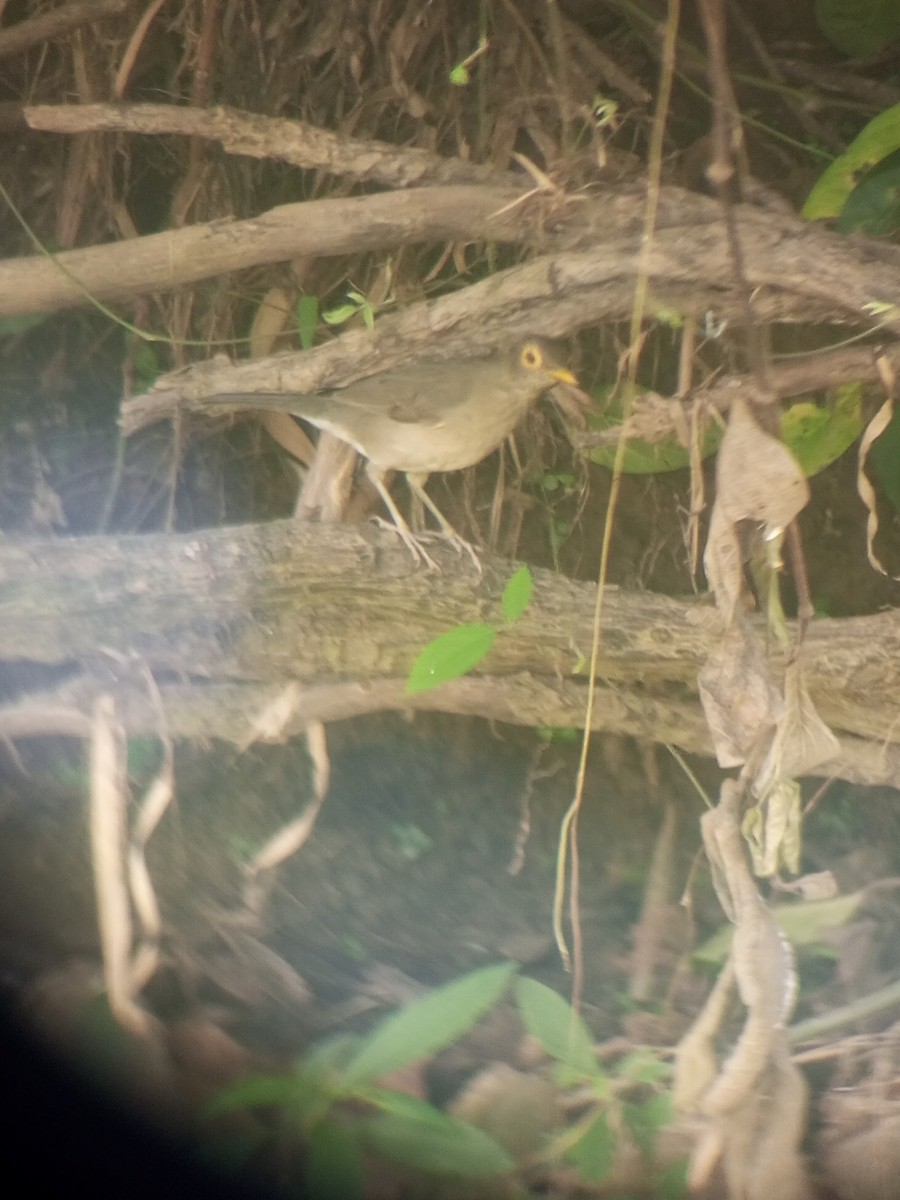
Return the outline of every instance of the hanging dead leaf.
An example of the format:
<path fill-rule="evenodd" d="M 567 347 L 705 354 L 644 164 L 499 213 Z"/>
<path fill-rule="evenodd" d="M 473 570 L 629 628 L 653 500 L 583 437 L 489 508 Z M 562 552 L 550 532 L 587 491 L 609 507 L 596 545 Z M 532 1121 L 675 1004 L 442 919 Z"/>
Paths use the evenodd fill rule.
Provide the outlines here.
<path fill-rule="evenodd" d="M 717 500 L 713 507 L 706 547 L 704 553 L 704 566 L 709 586 L 726 623 L 730 627 L 743 590 L 742 558 L 739 541 L 734 525 L 724 513 Z"/>
<path fill-rule="evenodd" d="M 717 504 L 721 504 L 723 515 L 734 524 L 743 519 L 764 525 L 767 537 L 787 527 L 809 501 L 809 489 L 807 481 L 797 461 L 783 443 L 763 430 L 742 398 L 737 396 L 732 403 L 728 424 L 719 451 L 716 470 Z"/>
<path fill-rule="evenodd" d="M 713 742 L 718 763 L 723 769 L 741 765 L 766 728 L 776 726 L 783 712 L 783 701 L 771 680 L 758 637 L 746 619 L 732 622 L 727 628 L 721 642 L 713 649 L 698 676 L 698 691 Z"/>
<path fill-rule="evenodd" d="M 784 705 L 770 749 L 753 785 L 754 794 L 762 798 L 782 779 L 791 779 L 808 774 L 837 755 L 840 747 L 836 737 L 820 718 L 804 681 L 800 660 L 795 660 L 786 667 L 784 682 Z"/>
<path fill-rule="evenodd" d="M 802 804 L 799 785 L 793 779 L 780 779 L 759 802 L 745 813 L 742 823 L 742 831 L 750 849 L 754 873 L 762 879 L 776 875 L 781 864 L 794 875 L 799 871 L 801 843 L 801 826 Z"/>

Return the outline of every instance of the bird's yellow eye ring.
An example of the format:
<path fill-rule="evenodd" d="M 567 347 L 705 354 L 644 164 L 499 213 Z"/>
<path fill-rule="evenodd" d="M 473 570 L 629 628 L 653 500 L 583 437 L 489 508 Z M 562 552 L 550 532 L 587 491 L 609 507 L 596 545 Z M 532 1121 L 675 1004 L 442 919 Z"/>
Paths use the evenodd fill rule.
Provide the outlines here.
<path fill-rule="evenodd" d="M 542 364 L 542 356 L 539 347 L 532 343 L 528 343 L 522 350 L 520 360 L 523 366 L 530 370 L 537 370 Z"/>

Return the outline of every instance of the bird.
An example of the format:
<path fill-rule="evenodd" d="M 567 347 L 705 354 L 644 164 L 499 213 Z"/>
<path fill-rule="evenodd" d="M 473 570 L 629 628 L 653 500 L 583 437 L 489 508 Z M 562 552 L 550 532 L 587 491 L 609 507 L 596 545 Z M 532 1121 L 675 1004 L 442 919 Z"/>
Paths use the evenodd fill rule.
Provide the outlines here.
<path fill-rule="evenodd" d="M 405 473 L 410 490 L 433 516 L 445 538 L 459 550 L 466 550 L 480 570 L 476 552 L 457 532 L 424 489 L 430 473 L 460 470 L 477 464 L 500 446 L 540 397 L 561 383 L 578 389 L 578 378 L 560 362 L 548 340 L 530 335 L 485 357 L 400 365 L 339 388 L 315 393 L 229 393 L 204 397 L 199 406 L 286 411 L 350 444 L 367 462 L 367 474 L 390 515 L 395 528 L 418 563 L 440 570 L 397 508 L 384 480 L 391 470 Z"/>

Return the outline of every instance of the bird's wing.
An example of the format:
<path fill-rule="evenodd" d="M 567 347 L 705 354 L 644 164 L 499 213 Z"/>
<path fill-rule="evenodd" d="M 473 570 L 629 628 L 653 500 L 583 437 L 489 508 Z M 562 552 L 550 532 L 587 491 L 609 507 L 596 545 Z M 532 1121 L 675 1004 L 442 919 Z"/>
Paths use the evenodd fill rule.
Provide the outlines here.
<path fill-rule="evenodd" d="M 402 371 L 373 376 L 352 385 L 345 391 L 333 391 L 328 398 L 331 404 L 371 416 L 383 416 L 399 423 L 438 426 L 470 393 L 472 387 L 480 377 L 483 365 L 476 362 L 464 362 L 445 368 L 438 363 L 407 368 Z"/>

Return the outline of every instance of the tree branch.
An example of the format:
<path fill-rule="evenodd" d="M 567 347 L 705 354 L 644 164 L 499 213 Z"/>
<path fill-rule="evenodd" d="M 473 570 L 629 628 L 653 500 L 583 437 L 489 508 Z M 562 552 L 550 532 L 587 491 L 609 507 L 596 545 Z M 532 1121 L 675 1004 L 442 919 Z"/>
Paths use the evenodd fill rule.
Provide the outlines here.
<path fill-rule="evenodd" d="M 6 581 L 0 657 L 56 666 L 65 672 L 61 683 L 0 710 L 0 735 L 12 737 L 54 730 L 75 734 L 91 694 L 114 678 L 130 733 L 155 729 L 154 709 L 128 664 L 138 655 L 160 682 L 169 729 L 175 736 L 252 740 L 261 714 L 291 688 L 283 722 L 268 738 L 300 732 L 310 720 L 334 720 L 385 709 L 428 709 L 473 714 L 518 724 L 578 726 L 583 720 L 585 689 L 583 655 L 590 643 L 594 587 L 537 570 L 534 602 L 521 620 L 500 635 L 479 673 L 415 697 L 405 696 L 403 680 L 416 654 L 429 640 L 464 621 L 500 619 L 500 597 L 512 565 L 488 557 L 482 577 L 473 577 L 449 548 L 434 550 L 448 569 L 440 579 L 411 567 L 408 554 L 390 533 L 285 521 L 181 535 L 0 543 L 0 578 Z M 721 627 L 716 611 L 703 603 L 610 590 L 606 598 L 597 727 L 710 754 L 710 743 L 697 696 L 696 675 Z M 806 681 L 821 716 L 842 739 L 841 756 L 824 769 L 859 782 L 900 782 L 900 750 L 893 715 L 900 705 L 900 612 L 872 617 L 815 621 L 806 636 Z"/>

